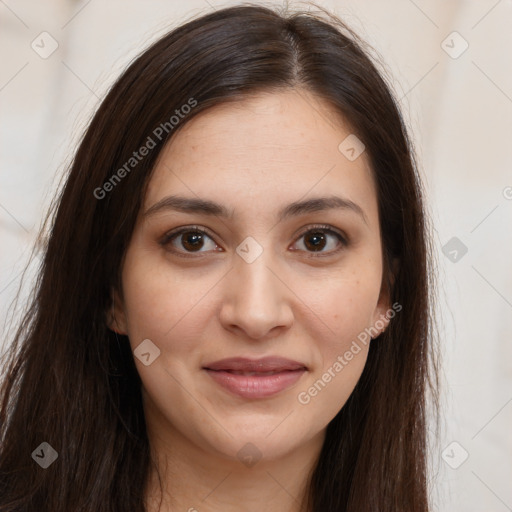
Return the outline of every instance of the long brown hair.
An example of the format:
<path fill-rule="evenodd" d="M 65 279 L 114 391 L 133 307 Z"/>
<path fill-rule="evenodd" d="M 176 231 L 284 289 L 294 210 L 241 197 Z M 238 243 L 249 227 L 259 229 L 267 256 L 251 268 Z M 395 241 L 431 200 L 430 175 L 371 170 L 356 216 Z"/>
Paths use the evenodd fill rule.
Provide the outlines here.
<path fill-rule="evenodd" d="M 63 186 L 46 221 L 41 234 L 44 254 L 32 299 L 4 358 L 4 374 L 0 391 L 0 512 L 143 512 L 144 493 L 151 462 L 138 375 L 128 341 L 107 328 L 106 313 L 111 305 L 111 291 L 120 286 L 122 261 L 158 154 L 177 130 L 207 108 L 262 92 L 301 87 L 328 101 L 367 148 L 377 190 L 385 272 L 391 291 L 391 301 L 404 307 L 381 336 L 371 343 L 366 368 L 348 401 L 328 426 L 326 439 L 308 489 L 308 508 L 316 512 L 426 512 L 429 508 L 427 433 L 429 395 L 437 411 L 437 364 L 432 302 L 434 284 L 428 220 L 412 144 L 398 105 L 365 44 L 342 21 L 319 8 L 317 12 L 282 12 L 266 7 L 246 4 L 218 10 L 190 21 L 166 34 L 134 60 L 111 88 L 95 114 L 78 147 Z M 34 449 L 49 457 L 49 444 L 59 457 L 46 469 L 37 464 Z M 144 157 L 133 157 L 142 146 L 152 146 Z"/>

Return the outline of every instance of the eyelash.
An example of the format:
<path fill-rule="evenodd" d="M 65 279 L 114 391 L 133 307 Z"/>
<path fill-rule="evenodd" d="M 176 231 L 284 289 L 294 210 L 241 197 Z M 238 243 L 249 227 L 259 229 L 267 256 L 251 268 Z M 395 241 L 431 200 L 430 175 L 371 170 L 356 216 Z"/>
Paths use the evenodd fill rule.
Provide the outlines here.
<path fill-rule="evenodd" d="M 309 233 L 320 232 L 333 235 L 337 238 L 341 245 L 338 249 L 333 250 L 326 253 L 322 252 L 317 253 L 309 251 L 311 255 L 308 257 L 314 258 L 330 256 L 339 252 L 348 246 L 348 241 L 344 235 L 331 227 L 332 226 L 319 224 L 310 226 L 299 234 L 297 240 Z M 201 227 L 193 225 L 193 226 L 182 227 L 168 233 L 163 237 L 159 244 L 164 247 L 168 247 L 173 239 L 185 233 L 200 233 L 209 237 L 216 243 L 212 234 L 207 230 Z M 169 251 L 181 257 L 190 258 L 198 257 L 193 252 L 185 253 L 178 251 L 173 248 Z M 201 251 L 196 254 L 200 255 Z"/>

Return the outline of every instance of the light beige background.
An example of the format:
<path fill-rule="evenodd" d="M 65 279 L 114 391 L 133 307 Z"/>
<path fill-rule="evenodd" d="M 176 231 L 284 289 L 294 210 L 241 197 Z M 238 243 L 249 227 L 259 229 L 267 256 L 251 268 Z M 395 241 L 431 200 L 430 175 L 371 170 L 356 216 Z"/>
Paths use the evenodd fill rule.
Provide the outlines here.
<path fill-rule="evenodd" d="M 444 360 L 443 431 L 438 448 L 432 450 L 433 479 L 432 492 L 436 510 L 447 512 L 499 512 L 512 510 L 512 179 L 512 1 L 352 0 L 348 1 L 318 0 L 319 4 L 333 10 L 375 47 L 384 60 L 415 139 L 435 231 L 435 247 L 439 268 L 440 295 L 438 304 Z M 20 278 L 45 210 L 88 119 L 112 81 L 135 55 L 153 39 L 191 16 L 234 3 L 199 0 L 185 2 L 153 0 L 68 1 L 0 0 L 1 65 L 0 70 L 0 252 L 0 347 L 8 338 L 8 309 L 20 284 Z M 43 59 L 31 48 L 31 43 L 42 45 L 40 33 L 47 32 L 58 42 L 57 51 Z M 456 255 L 443 247 L 454 236 L 467 247 L 467 253 Z M 26 297 L 36 268 L 37 258 L 20 296 Z M 456 469 L 458 465 L 466 451 L 469 457 Z M 467 43 L 469 47 L 454 59 Z"/>

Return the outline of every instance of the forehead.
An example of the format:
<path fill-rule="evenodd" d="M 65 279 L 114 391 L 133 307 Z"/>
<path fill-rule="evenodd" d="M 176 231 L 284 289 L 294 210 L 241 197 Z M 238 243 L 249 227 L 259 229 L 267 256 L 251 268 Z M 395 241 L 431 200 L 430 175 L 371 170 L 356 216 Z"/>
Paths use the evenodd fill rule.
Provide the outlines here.
<path fill-rule="evenodd" d="M 162 151 L 149 184 L 144 204 L 146 209 L 167 195 L 176 194 L 212 199 L 240 213 L 255 214 L 254 210 L 249 211 L 251 205 L 279 209 L 284 204 L 306 197 L 338 193 L 361 205 L 369 217 L 377 215 L 377 207 L 374 183 L 368 157 L 364 151 L 356 160 L 350 160 L 340 149 L 340 144 L 350 136 L 354 137 L 350 127 L 330 104 L 306 91 L 290 89 L 279 93 L 262 93 L 235 103 L 224 103 L 202 112 L 185 124 Z"/>

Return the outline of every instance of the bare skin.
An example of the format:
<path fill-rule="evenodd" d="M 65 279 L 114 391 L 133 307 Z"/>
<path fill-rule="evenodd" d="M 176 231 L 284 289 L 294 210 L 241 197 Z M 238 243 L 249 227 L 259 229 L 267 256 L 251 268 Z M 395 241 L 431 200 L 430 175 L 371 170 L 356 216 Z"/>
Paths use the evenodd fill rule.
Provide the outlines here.
<path fill-rule="evenodd" d="M 302 89 L 261 95 L 233 104 L 220 105 L 195 117 L 176 134 L 158 159 L 123 265 L 123 291 L 115 296 L 111 328 L 128 335 L 133 350 L 148 338 L 161 352 L 149 366 L 134 358 L 143 384 L 144 409 L 152 452 L 160 470 L 164 492 L 161 512 L 174 511 L 300 511 L 308 480 L 324 441 L 326 427 L 348 400 L 365 366 L 369 345 L 360 345 L 361 350 L 337 373 L 332 370 L 334 363 L 346 353 L 361 332 L 377 323 L 386 329 L 385 313 L 391 308 L 383 284 L 383 263 L 376 191 L 366 153 L 351 162 L 337 147 L 352 132 L 326 103 Z M 257 358 L 271 354 L 302 362 L 308 369 L 294 385 L 268 398 L 250 399 L 237 396 L 218 385 L 202 367 L 208 362 L 234 356 Z M 165 209 L 142 214 L 170 194 L 212 200 L 233 211 L 233 218 Z M 358 204 L 363 214 L 347 207 L 305 212 L 279 220 L 277 212 L 292 202 L 332 196 L 342 197 Z M 154 472 L 146 488 L 148 511 L 157 511 L 160 498 L 158 481 Z M 308 391 L 330 368 L 330 381 L 306 403 L 298 401 L 299 394 Z M 248 236 L 255 240 L 249 251 L 263 250 L 257 258 L 248 263 L 236 250 Z M 192 247 L 190 239 L 198 228 L 206 231 L 200 244 Z M 180 226 L 190 230 L 162 243 L 164 236 Z M 251 455 L 257 462 L 249 466 L 239 452 Z M 318 228 L 323 223 L 335 232 Z"/>

